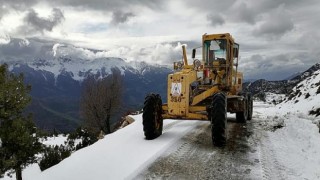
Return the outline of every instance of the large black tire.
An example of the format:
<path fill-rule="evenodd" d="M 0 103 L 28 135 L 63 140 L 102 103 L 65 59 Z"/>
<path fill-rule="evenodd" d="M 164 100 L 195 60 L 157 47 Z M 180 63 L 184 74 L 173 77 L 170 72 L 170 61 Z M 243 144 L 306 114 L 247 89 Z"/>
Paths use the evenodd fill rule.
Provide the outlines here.
<path fill-rule="evenodd" d="M 244 111 L 236 112 L 236 118 L 237 122 L 244 123 L 246 123 L 246 121 L 248 117 L 248 102 L 247 95 L 243 95 L 244 97 Z"/>
<path fill-rule="evenodd" d="M 223 146 L 226 144 L 226 140 L 227 118 L 226 96 L 222 93 L 215 93 L 212 100 L 212 105 L 209 111 L 208 115 L 211 122 L 212 141 L 214 146 Z"/>
<path fill-rule="evenodd" d="M 251 94 L 249 93 L 247 97 L 248 97 L 248 111 L 247 120 L 252 120 L 253 110 L 253 99 Z"/>
<path fill-rule="evenodd" d="M 143 113 L 143 126 L 144 134 L 147 140 L 151 140 L 156 138 L 160 136 L 162 133 L 163 126 L 162 109 L 162 101 L 160 95 L 156 94 L 150 94 L 146 96 L 144 104 Z"/>

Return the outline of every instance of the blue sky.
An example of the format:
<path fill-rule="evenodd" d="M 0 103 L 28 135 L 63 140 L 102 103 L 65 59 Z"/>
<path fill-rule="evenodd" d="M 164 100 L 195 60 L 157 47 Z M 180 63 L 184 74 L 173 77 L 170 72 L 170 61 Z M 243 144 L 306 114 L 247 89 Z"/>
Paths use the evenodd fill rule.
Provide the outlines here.
<path fill-rule="evenodd" d="M 54 58 L 48 55 L 56 43 L 55 52 L 60 50 L 57 44 L 75 46 L 78 51 L 86 51 L 87 48 L 100 50 L 98 54 L 90 55 L 90 58 L 105 56 L 119 57 L 131 61 L 146 61 L 151 63 L 168 64 L 181 59 L 181 44 L 187 44 L 189 55 L 191 49 L 200 45 L 203 33 L 221 33 L 230 32 L 240 45 L 240 69 L 244 72 L 246 77 L 252 79 L 264 78 L 271 79 L 283 79 L 297 71 L 302 71 L 319 61 L 320 51 L 320 30 L 320 1 L 316 0 L 221 0 L 176 0 L 172 1 L 166 0 L 159 1 L 153 0 L 60 0 L 53 1 L 45 0 L 0 0 L 0 57 L 2 61 L 8 61 L 16 59 L 27 60 L 40 57 Z M 80 53 L 69 52 L 74 55 Z"/>

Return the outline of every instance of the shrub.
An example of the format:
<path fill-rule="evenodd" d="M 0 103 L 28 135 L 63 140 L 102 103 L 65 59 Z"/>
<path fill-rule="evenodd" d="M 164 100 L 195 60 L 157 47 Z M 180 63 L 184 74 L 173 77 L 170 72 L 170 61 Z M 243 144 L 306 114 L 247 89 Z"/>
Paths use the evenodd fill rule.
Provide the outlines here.
<path fill-rule="evenodd" d="M 67 141 L 67 145 L 68 145 L 70 149 L 75 150 L 75 151 L 88 146 L 96 142 L 98 139 L 97 137 L 98 135 L 89 131 L 86 129 L 80 127 L 75 130 L 77 131 L 75 131 L 69 135 Z M 80 143 L 76 144 L 75 145 L 75 140 L 76 140 L 79 139 L 82 141 Z"/>
<path fill-rule="evenodd" d="M 320 108 L 315 109 L 317 110 L 313 110 L 309 111 L 310 116 L 311 115 L 314 115 L 319 116 L 320 114 Z"/>
<path fill-rule="evenodd" d="M 46 148 L 43 156 L 40 162 L 39 161 L 39 166 L 42 172 L 43 171 L 59 163 L 64 159 L 70 156 L 71 153 L 69 149 L 61 145 L 62 146 L 57 146 L 57 145 L 54 147 L 50 147 Z"/>
<path fill-rule="evenodd" d="M 310 97 L 310 94 L 308 92 L 305 96 L 305 100 L 306 99 Z"/>

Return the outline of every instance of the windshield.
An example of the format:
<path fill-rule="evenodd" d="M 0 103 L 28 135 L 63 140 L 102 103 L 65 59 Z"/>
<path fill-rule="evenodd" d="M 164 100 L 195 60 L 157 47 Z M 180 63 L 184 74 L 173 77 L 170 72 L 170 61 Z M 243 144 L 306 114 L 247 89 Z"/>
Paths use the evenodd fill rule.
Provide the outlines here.
<path fill-rule="evenodd" d="M 204 42 L 204 50 L 205 54 L 204 60 L 205 58 L 205 62 L 208 66 L 209 64 L 211 65 L 214 60 L 219 60 L 223 59 L 226 60 L 226 40 L 224 39 L 217 39 L 215 40 L 208 40 Z"/>

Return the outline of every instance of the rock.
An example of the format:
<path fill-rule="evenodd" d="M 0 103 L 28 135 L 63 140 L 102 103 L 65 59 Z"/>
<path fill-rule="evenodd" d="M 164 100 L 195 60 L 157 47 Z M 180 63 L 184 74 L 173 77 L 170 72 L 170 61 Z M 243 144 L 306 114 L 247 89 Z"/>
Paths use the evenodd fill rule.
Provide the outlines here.
<path fill-rule="evenodd" d="M 134 122 L 134 119 L 133 118 L 129 116 L 126 116 L 122 118 L 124 119 L 124 120 L 119 129 L 120 129 Z"/>

